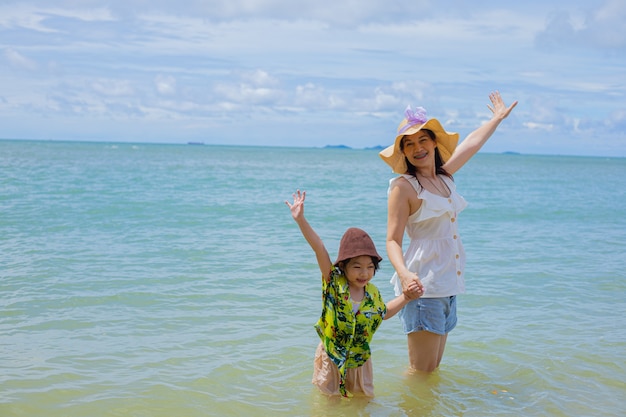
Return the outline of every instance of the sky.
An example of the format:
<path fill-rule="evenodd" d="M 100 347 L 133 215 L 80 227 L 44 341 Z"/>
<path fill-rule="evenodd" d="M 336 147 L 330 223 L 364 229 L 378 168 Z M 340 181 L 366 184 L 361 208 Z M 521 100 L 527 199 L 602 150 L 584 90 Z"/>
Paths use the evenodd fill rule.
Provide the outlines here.
<path fill-rule="evenodd" d="M 367 0 L 177 0 L 1 0 L 0 5 L 0 138 L 168 143 L 202 142 L 209 144 L 278 146 L 310 146 L 343 145 L 359 148 L 391 145 L 407 104 L 426 108 L 428 116 L 438 118 L 448 131 L 459 132 L 462 138 L 490 118 L 488 93 L 499 90 L 506 104 L 520 102 L 482 150 L 488 152 L 626 157 L 626 2 L 622 0 L 429 1 Z"/>

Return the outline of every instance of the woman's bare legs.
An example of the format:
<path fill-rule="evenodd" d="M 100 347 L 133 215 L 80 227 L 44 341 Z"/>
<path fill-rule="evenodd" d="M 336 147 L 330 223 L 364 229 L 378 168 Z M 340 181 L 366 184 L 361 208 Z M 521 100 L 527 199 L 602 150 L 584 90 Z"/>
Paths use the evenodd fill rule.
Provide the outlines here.
<path fill-rule="evenodd" d="M 447 335 L 440 335 L 426 331 L 419 331 L 408 334 L 408 343 L 409 363 L 412 370 L 429 373 L 434 371 L 439 365 L 442 359 L 444 353 Z"/>

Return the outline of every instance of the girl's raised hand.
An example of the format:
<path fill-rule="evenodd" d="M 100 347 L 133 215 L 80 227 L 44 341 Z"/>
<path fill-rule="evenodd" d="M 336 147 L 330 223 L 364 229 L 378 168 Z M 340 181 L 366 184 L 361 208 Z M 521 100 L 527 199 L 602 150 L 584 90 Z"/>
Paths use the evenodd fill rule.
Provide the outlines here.
<path fill-rule="evenodd" d="M 298 189 L 297 192 L 293 194 L 293 205 L 289 201 L 285 201 L 286 205 L 290 208 L 292 216 L 295 221 L 304 215 L 304 204 L 306 193 L 306 191 L 302 192 Z"/>

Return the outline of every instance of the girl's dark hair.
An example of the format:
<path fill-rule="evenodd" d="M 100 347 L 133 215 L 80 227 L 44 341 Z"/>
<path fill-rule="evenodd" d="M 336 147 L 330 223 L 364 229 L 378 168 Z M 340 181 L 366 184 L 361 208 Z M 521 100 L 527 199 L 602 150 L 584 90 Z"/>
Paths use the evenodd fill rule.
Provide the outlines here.
<path fill-rule="evenodd" d="M 435 160 L 436 174 L 441 174 L 453 179 L 453 176 L 446 171 L 443 167 L 444 162 L 442 158 L 438 148 L 436 146 L 435 151 Z M 417 179 L 417 171 L 415 166 L 410 163 L 405 156 L 405 161 L 407 166 L 407 170 L 409 174 L 413 176 Z M 430 130 L 426 129 L 421 130 L 427 133 L 432 140 L 436 142 L 436 137 L 434 133 Z M 400 143 L 400 150 L 403 151 L 404 145 L 404 137 Z"/>
<path fill-rule="evenodd" d="M 345 266 L 349 263 L 352 258 L 348 258 L 348 259 L 341 261 L 337 264 L 338 269 L 342 272 L 341 273 L 345 275 Z M 380 266 L 379 265 L 380 261 L 376 258 L 375 257 L 371 257 L 372 261 L 373 262 L 375 267 L 375 271 L 379 270 Z"/>

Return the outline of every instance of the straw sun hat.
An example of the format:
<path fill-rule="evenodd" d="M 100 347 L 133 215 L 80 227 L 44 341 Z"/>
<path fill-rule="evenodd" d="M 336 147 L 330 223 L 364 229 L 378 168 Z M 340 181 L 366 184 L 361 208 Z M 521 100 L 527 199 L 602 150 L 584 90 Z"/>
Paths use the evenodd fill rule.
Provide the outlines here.
<path fill-rule="evenodd" d="M 433 118 L 429 119 L 426 116 L 426 110 L 421 107 L 417 107 L 413 112 L 409 105 L 405 111 L 405 117 L 399 125 L 394 144 L 381 151 L 379 155 L 392 169 L 394 173 L 401 174 L 405 174 L 407 170 L 406 159 L 400 148 L 400 142 L 404 136 L 414 134 L 423 129 L 431 130 L 435 135 L 437 148 L 444 162 L 449 159 L 457 145 L 459 138 L 459 134 L 445 131 L 445 130 L 437 119 Z"/>

